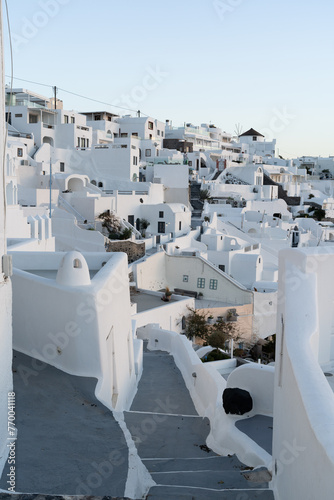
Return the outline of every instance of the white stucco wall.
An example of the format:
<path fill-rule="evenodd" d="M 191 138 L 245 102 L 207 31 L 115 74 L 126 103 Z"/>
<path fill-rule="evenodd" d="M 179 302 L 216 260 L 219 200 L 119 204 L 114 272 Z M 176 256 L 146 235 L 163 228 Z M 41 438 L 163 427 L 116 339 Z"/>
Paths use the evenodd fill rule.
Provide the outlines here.
<path fill-rule="evenodd" d="M 100 232 L 85 230 L 77 226 L 74 215 L 69 214 L 63 210 L 58 210 L 54 212 L 52 219 L 52 233 L 56 241 L 56 250 L 59 251 L 76 250 L 80 251 L 105 252 L 105 243 L 106 239 Z"/>
<path fill-rule="evenodd" d="M 148 257 L 143 261 L 136 264 L 137 287 L 150 290 L 158 290 L 163 288 L 167 285 L 170 289 L 179 288 L 193 291 L 202 292 L 205 299 L 210 299 L 233 304 L 241 304 L 252 303 L 254 294 L 235 282 L 219 270 L 203 259 L 195 257 L 166 255 L 163 251 L 152 256 Z M 217 279 L 217 290 L 210 290 L 210 279 Z M 198 288 L 198 278 L 205 278 L 205 288 Z M 188 276 L 188 282 L 183 282 L 184 276 Z"/>
<path fill-rule="evenodd" d="M 189 315 L 189 308 L 194 309 L 195 307 L 195 301 L 191 298 L 183 298 L 179 296 L 177 297 L 183 300 L 174 301 L 167 303 L 161 302 L 161 307 L 156 307 L 153 309 L 137 313 L 132 317 L 136 324 L 136 329 L 152 323 L 158 324 L 163 329 L 171 330 L 176 332 L 181 333 L 182 329 L 182 317 Z"/>
<path fill-rule="evenodd" d="M 13 279 L 13 317 L 14 345 L 16 349 L 74 375 L 94 377 L 97 379 L 96 395 L 108 408 L 123 409 L 129 407 L 136 387 L 136 379 L 133 350 L 127 263 L 126 255 L 114 253 L 104 256 L 97 254 L 96 258 L 107 262 L 99 271 L 87 286 L 69 286 L 58 283 L 53 279 L 47 279 L 15 268 Z M 13 261 L 17 266 L 56 269 L 63 254 L 41 255 L 27 261 L 27 257 L 19 253 Z"/>
<path fill-rule="evenodd" d="M 227 380 L 227 387 L 232 388 L 239 388 L 248 391 L 252 397 L 253 401 L 253 408 L 250 416 L 258 414 L 273 416 L 274 392 L 274 381 L 275 369 L 271 366 L 249 363 L 236 368 L 229 376 Z"/>
<path fill-rule="evenodd" d="M 331 355 L 333 297 L 332 283 L 334 268 L 334 255 L 332 250 L 318 249 L 288 250 L 280 252 L 280 268 L 276 355 L 275 393 L 274 397 L 273 484 L 277 499 L 298 498 L 309 500 L 316 498 L 332 498 L 333 492 L 334 457 L 334 395 L 318 363 L 326 362 Z"/>

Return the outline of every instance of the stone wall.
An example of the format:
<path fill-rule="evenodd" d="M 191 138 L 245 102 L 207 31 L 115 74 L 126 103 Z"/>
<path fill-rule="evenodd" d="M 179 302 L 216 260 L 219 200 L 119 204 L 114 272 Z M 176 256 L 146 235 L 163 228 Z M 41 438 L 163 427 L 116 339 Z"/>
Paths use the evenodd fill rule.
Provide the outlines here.
<path fill-rule="evenodd" d="M 141 258 L 145 255 L 145 242 L 134 242 L 130 240 L 118 241 L 108 241 L 107 252 L 123 252 L 127 254 L 128 258 L 128 262 L 131 263 Z"/>

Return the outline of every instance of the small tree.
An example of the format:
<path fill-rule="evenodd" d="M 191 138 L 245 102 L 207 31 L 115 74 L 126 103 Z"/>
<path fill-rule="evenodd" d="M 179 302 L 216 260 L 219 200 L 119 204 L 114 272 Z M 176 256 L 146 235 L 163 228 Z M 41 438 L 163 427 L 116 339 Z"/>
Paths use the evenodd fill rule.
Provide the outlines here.
<path fill-rule="evenodd" d="M 211 198 L 210 194 L 209 189 L 202 189 L 204 190 L 200 190 L 200 200 L 205 201 L 203 200 L 207 200 Z"/>
<path fill-rule="evenodd" d="M 139 227 L 143 237 L 144 235 L 145 237 L 145 232 L 148 227 L 150 224 L 150 223 L 147 219 L 143 218 L 139 220 Z"/>
<path fill-rule="evenodd" d="M 204 311 L 189 308 L 190 314 L 185 319 L 186 325 L 185 332 L 187 337 L 190 339 L 197 337 L 203 340 L 205 344 L 217 348 L 224 349 L 226 343 L 232 339 L 237 342 L 243 338 L 238 329 L 235 323 L 226 322 L 222 319 L 211 325 L 206 321 L 208 316 Z"/>
<path fill-rule="evenodd" d="M 209 326 L 207 323 L 207 315 L 200 310 L 193 309 L 188 306 L 190 313 L 185 319 L 186 326 L 185 331 L 186 335 L 191 341 L 194 337 L 198 337 L 206 341 L 208 334 Z"/>
<path fill-rule="evenodd" d="M 237 328 L 235 323 L 227 322 L 221 319 L 211 326 L 209 334 L 207 338 L 207 343 L 213 347 L 218 348 L 224 349 L 226 343 L 233 339 L 236 343 L 242 339 L 242 335 Z"/>
<path fill-rule="evenodd" d="M 120 234 L 118 239 L 125 240 L 130 238 L 132 233 L 132 229 L 130 228 L 124 228 L 122 232 Z"/>
<path fill-rule="evenodd" d="M 326 214 L 325 210 L 321 209 L 322 208 L 318 208 L 314 210 L 313 217 L 314 218 L 318 221 L 320 221 L 325 218 Z"/>

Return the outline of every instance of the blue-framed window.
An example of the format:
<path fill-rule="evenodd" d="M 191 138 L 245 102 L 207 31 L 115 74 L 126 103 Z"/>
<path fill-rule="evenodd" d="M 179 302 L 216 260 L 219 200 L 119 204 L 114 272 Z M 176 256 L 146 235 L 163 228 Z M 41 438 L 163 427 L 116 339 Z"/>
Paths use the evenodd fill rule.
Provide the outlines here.
<path fill-rule="evenodd" d="M 216 279 L 210 279 L 209 288 L 209 289 L 213 290 L 217 290 L 218 284 L 218 280 Z"/>
<path fill-rule="evenodd" d="M 189 276 L 187 275 L 183 275 L 183 282 L 188 282 L 188 280 Z"/>
<path fill-rule="evenodd" d="M 205 278 L 198 278 L 197 281 L 197 288 L 201 288 L 204 289 L 205 287 Z"/>

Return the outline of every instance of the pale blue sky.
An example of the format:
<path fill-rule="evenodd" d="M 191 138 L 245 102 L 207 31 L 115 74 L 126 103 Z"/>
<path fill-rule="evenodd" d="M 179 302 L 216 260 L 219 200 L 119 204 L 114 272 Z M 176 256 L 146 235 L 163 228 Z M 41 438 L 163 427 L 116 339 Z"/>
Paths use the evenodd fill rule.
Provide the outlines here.
<path fill-rule="evenodd" d="M 14 49 L 14 75 L 21 78 L 52 85 L 109 103 L 140 110 L 161 120 L 170 119 L 176 127 L 188 121 L 196 125 L 210 122 L 233 134 L 236 123 L 240 123 L 244 131 L 251 127 L 277 138 L 280 155 L 287 157 L 302 155 L 334 155 L 333 76 L 334 36 L 333 32 L 334 4 L 332 0 L 211 0 L 117 0 L 8 0 Z M 115 109 L 59 91 L 58 97 L 63 99 L 65 108 L 79 110 L 108 109 L 117 113 Z M 15 80 L 14 86 L 28 88 L 51 97 L 51 89 Z M 9 74 L 8 40 L 5 29 L 6 74 Z"/>

